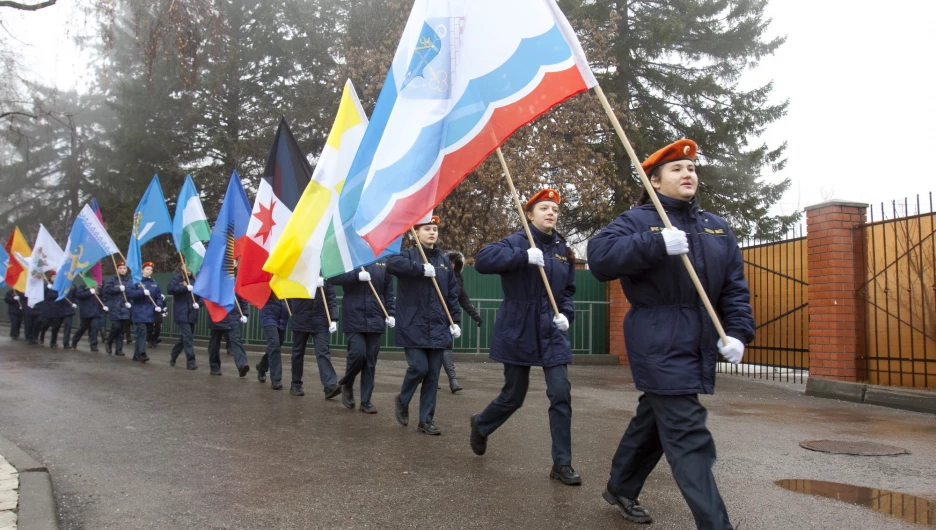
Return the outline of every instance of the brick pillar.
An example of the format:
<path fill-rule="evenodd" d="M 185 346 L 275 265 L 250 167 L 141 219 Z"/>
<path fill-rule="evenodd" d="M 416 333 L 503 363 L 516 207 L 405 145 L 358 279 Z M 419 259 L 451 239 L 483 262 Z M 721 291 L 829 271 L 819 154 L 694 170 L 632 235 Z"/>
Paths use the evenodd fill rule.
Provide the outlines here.
<path fill-rule="evenodd" d="M 626 351 L 623 332 L 623 319 L 630 306 L 620 286 L 620 281 L 613 281 L 606 284 L 609 290 L 608 300 L 610 301 L 608 330 L 609 336 L 609 354 L 619 356 L 621 366 L 629 364 Z"/>
<path fill-rule="evenodd" d="M 807 260 L 809 284 L 809 341 L 810 377 L 848 381 L 865 380 L 864 352 L 865 340 L 865 303 L 857 296 L 864 280 L 865 249 L 863 233 L 858 227 L 866 221 L 866 204 L 838 201 L 829 201 L 806 208 L 807 224 Z"/>

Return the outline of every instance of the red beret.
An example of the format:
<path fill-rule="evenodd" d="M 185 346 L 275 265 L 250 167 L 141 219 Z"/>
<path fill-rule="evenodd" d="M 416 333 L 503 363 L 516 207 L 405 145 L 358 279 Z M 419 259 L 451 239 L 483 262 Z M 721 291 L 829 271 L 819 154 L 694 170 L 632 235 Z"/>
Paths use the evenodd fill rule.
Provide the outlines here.
<path fill-rule="evenodd" d="M 154 263 L 152 262 L 145 262 L 142 264 L 142 268 L 144 268 L 149 267 L 154 268 Z"/>
<path fill-rule="evenodd" d="M 49 276 L 51 277 L 56 275 L 57 274 L 56 270 L 52 270 L 50 271 L 49 272 Z"/>
<path fill-rule="evenodd" d="M 561 200 L 560 194 L 555 190 L 547 188 L 542 190 L 529 199 L 525 207 L 527 211 L 531 209 L 533 205 L 539 202 L 550 201 L 559 204 Z"/>
<path fill-rule="evenodd" d="M 117 263 L 117 267 L 126 266 L 126 263 L 123 261 L 118 261 Z"/>
<path fill-rule="evenodd" d="M 415 225 L 416 228 L 427 225 L 438 225 L 440 221 L 440 217 L 435 215 L 433 215 L 428 222 Z"/>
<path fill-rule="evenodd" d="M 694 161 L 696 157 L 697 146 L 694 141 L 687 139 L 681 139 L 659 150 L 646 159 L 641 165 L 648 177 L 658 167 L 669 162 L 680 160 L 687 160 Z"/>

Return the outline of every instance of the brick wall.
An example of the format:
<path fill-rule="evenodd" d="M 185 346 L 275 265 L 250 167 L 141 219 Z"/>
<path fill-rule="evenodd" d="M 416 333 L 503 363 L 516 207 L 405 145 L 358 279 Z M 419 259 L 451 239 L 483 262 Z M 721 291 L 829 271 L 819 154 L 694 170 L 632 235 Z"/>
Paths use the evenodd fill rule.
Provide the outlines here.
<path fill-rule="evenodd" d="M 623 318 L 630 306 L 625 297 L 618 281 L 607 282 L 609 293 L 608 299 L 610 303 L 608 315 L 609 321 L 608 325 L 609 341 L 609 354 L 619 356 L 620 364 L 624 365 L 628 364 L 623 332 Z"/>

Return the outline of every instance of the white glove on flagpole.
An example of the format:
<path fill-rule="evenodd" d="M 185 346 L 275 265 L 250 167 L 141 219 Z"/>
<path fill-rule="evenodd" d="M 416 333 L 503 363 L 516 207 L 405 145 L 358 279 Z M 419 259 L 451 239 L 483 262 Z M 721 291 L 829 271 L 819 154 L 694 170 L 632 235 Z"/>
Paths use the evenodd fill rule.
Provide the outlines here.
<path fill-rule="evenodd" d="M 124 306 L 129 309 L 132 307 L 130 303 L 129 302 L 125 302 Z"/>
<path fill-rule="evenodd" d="M 424 276 L 430 278 L 436 277 L 436 273 L 435 268 L 433 265 L 428 263 L 424 263 L 423 265 L 424 271 Z"/>
<path fill-rule="evenodd" d="M 197 310 L 200 307 L 198 303 L 197 302 L 193 302 L 192 307 Z"/>
<path fill-rule="evenodd" d="M 109 307 L 107 306 L 102 306 L 102 310 L 105 312 L 109 312 Z"/>
<path fill-rule="evenodd" d="M 689 252 L 689 247 L 687 238 L 685 232 L 675 228 L 664 228 L 661 232 L 665 243 L 667 254 L 672 256 L 686 254 Z"/>
<path fill-rule="evenodd" d="M 371 275 L 366 271 L 360 271 L 358 275 L 359 281 L 363 282 L 367 282 L 371 280 Z"/>
<path fill-rule="evenodd" d="M 191 284 L 187 284 L 186 287 L 189 292 L 192 292 L 193 290 L 193 286 Z"/>
<path fill-rule="evenodd" d="M 19 301 L 20 299 L 19 295 L 14 295 L 14 300 Z"/>
<path fill-rule="evenodd" d="M 542 250 L 535 248 L 531 248 L 527 250 L 528 258 L 528 264 L 532 265 L 541 266 L 545 266 L 544 256 Z"/>
<path fill-rule="evenodd" d="M 450 331 L 452 335 L 453 339 L 455 339 L 459 338 L 461 334 L 461 330 L 459 325 L 457 324 L 452 324 L 454 325 L 450 326 Z"/>
<path fill-rule="evenodd" d="M 89 290 L 92 295 L 94 295 L 96 292 L 95 288 L 90 288 Z"/>
<path fill-rule="evenodd" d="M 72 308 L 75 309 L 78 307 L 77 304 L 73 303 L 72 304 Z"/>
<path fill-rule="evenodd" d="M 144 290 L 143 291 L 145 296 L 150 296 L 151 294 L 149 290 L 144 288 Z"/>
<path fill-rule="evenodd" d="M 395 327 L 395 318 L 392 316 L 389 317 L 385 319 L 385 321 L 388 326 L 388 327 L 393 328 Z"/>
<path fill-rule="evenodd" d="M 124 285 L 120 284 L 122 285 L 119 285 L 119 289 L 121 292 L 125 292 L 126 289 Z"/>
<path fill-rule="evenodd" d="M 240 321 L 242 324 L 246 324 L 248 321 L 248 317 L 246 316 L 242 316 L 240 317 Z"/>
<path fill-rule="evenodd" d="M 718 340 L 717 345 L 720 353 L 726 360 L 732 364 L 737 364 L 741 362 L 744 352 L 744 344 L 736 338 L 727 335 L 727 344 L 723 343 L 722 339 Z"/>
<path fill-rule="evenodd" d="M 331 322 L 328 329 L 330 334 L 332 334 L 336 332 L 337 330 L 337 325 L 335 322 Z"/>
<path fill-rule="evenodd" d="M 569 322 L 567 318 L 564 314 L 560 314 L 555 316 L 553 320 L 559 330 L 564 332 L 568 330 L 570 326 Z"/>
<path fill-rule="evenodd" d="M 320 288 L 324 287 L 324 278 L 320 277 L 317 280 L 317 287 Z"/>

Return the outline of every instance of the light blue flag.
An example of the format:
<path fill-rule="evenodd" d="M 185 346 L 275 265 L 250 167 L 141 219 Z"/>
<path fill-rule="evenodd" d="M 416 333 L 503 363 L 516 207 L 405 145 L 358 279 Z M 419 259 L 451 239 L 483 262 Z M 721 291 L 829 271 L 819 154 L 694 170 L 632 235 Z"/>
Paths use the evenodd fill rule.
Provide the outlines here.
<path fill-rule="evenodd" d="M 127 256 L 127 265 L 131 270 L 132 279 L 134 284 L 139 283 L 142 278 L 142 263 L 140 247 L 156 236 L 172 232 L 172 223 L 157 174 L 153 178 L 134 213 L 133 230 L 131 234 Z"/>
<path fill-rule="evenodd" d="M 6 273 L 8 268 L 10 256 L 1 246 L 0 249 L 0 287 L 6 285 L 4 279 L 5 281 Z"/>
<path fill-rule="evenodd" d="M 65 248 L 65 256 L 56 274 L 55 280 L 51 288 L 59 293 L 57 300 L 65 298 L 76 277 L 88 270 L 102 259 L 118 252 L 117 247 L 90 206 L 86 204 L 79 214 L 74 223 Z"/>

